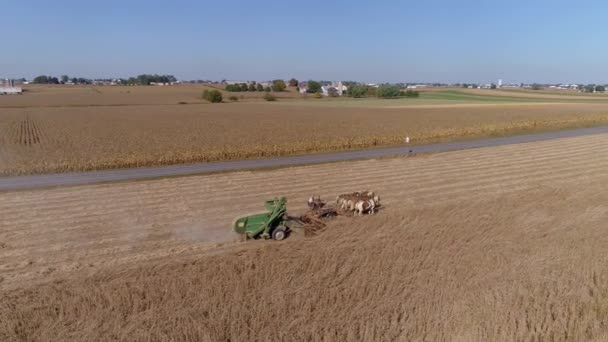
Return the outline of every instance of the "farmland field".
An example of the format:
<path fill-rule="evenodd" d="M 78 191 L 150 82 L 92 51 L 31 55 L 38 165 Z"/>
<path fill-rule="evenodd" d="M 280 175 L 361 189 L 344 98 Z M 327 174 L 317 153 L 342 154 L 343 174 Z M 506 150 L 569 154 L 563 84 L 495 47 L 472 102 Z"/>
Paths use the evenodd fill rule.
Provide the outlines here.
<path fill-rule="evenodd" d="M 148 87 L 73 87 L 31 86 L 23 96 L 0 97 L 0 175 L 59 172 L 252 158 L 363 148 L 400 144 L 408 135 L 415 144 L 597 125 L 608 123 L 608 97 L 599 96 L 589 97 L 537 95 L 521 92 L 514 96 L 507 92 L 440 90 L 423 92 L 420 99 L 383 100 L 373 99 L 302 99 L 295 91 L 279 94 L 279 101 L 275 103 L 262 102 L 258 93 L 245 93 L 243 99 L 235 103 L 209 104 L 199 99 L 204 86 Z"/>
<path fill-rule="evenodd" d="M 246 172 L 0 194 L 0 296 L 0 340 L 150 341 L 155 340 L 206 341 L 341 341 L 354 340 L 377 341 L 446 340 L 474 341 L 535 340 L 602 340 L 608 336 L 608 236 L 606 232 L 608 217 L 608 134 L 421 156 L 308 166 L 260 172 Z M 313 237 L 293 237 L 281 242 L 267 241 L 236 243 L 229 226 L 235 217 L 261 210 L 263 201 L 275 195 L 288 195 L 290 212 L 302 212 L 307 197 L 314 193 L 331 200 L 338 193 L 371 188 L 381 195 L 384 209 L 374 216 L 336 218 L 321 234 Z"/>

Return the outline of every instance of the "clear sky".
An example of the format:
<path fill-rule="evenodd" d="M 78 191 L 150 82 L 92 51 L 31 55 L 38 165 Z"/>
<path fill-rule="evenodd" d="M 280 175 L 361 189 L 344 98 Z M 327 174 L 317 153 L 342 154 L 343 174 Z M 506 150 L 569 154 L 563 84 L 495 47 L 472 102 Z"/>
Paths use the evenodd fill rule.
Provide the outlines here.
<path fill-rule="evenodd" d="M 378 82 L 491 82 L 501 78 L 506 82 L 547 82 L 608 83 L 608 1 L 583 1 L 467 1 L 284 1 L 223 0 L 207 1 L 105 0 L 99 1 L 77 0 L 5 0 L 0 4 L 1 32 L 0 77 L 31 77 L 41 74 L 89 77 L 123 77 L 146 73 L 170 73 L 181 79 L 217 79 L 260 80 L 278 78 L 373 81 Z"/>

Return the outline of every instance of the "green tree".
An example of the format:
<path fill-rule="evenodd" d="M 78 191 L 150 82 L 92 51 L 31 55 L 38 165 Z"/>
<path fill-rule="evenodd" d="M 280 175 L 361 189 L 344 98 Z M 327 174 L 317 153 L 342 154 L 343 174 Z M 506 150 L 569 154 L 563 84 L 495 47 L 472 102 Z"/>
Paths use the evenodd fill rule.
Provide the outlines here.
<path fill-rule="evenodd" d="M 542 88 L 542 86 L 540 84 L 534 83 L 531 88 L 533 90 L 541 90 Z"/>
<path fill-rule="evenodd" d="M 602 85 L 598 85 L 595 87 L 595 91 L 598 92 L 605 92 L 605 87 Z"/>
<path fill-rule="evenodd" d="M 269 92 L 266 92 L 266 93 L 263 98 L 265 99 L 263 100 L 270 101 L 275 101 L 277 100 L 276 97 Z"/>
<path fill-rule="evenodd" d="M 401 96 L 413 98 L 416 98 L 420 95 L 418 91 L 414 91 L 410 89 L 403 92 L 402 90 L 401 95 Z"/>
<path fill-rule="evenodd" d="M 256 91 L 256 86 L 255 81 L 254 83 L 250 83 L 248 87 L 248 91 L 252 92 Z"/>
<path fill-rule="evenodd" d="M 270 92 L 272 89 L 271 88 L 267 86 L 268 87 L 264 87 L 263 91 L 268 92 Z"/>
<path fill-rule="evenodd" d="M 492 83 L 490 87 L 492 89 L 497 89 L 497 88 L 496 84 Z"/>
<path fill-rule="evenodd" d="M 264 90 L 264 86 L 263 88 L 262 84 L 257 84 L 256 86 L 256 90 L 259 92 L 263 92 Z"/>
<path fill-rule="evenodd" d="M 380 98 L 395 98 L 399 97 L 400 93 L 400 88 L 398 87 L 399 86 L 386 84 L 379 87 L 376 91 L 376 96 Z"/>
<path fill-rule="evenodd" d="M 221 92 L 218 90 L 214 89 L 212 90 L 204 90 L 203 93 L 203 99 L 204 99 L 212 103 L 219 103 L 223 101 L 223 97 Z"/>
<path fill-rule="evenodd" d="M 37 84 L 48 84 L 49 82 L 49 76 L 41 75 L 42 76 L 38 76 L 33 79 L 32 83 Z"/>
<path fill-rule="evenodd" d="M 64 84 L 68 82 L 69 80 L 69 76 L 67 75 L 62 75 L 61 78 L 61 82 Z"/>
<path fill-rule="evenodd" d="M 366 96 L 368 90 L 366 85 L 358 84 L 354 84 L 356 85 L 351 85 L 348 89 L 348 95 L 354 98 L 360 98 Z"/>
<path fill-rule="evenodd" d="M 293 78 L 289 80 L 288 83 L 290 87 L 297 87 L 299 83 L 295 78 Z"/>
<path fill-rule="evenodd" d="M 319 93 L 321 90 L 321 85 L 319 82 L 310 80 L 312 81 L 308 81 L 308 85 L 307 92 L 310 93 Z"/>
<path fill-rule="evenodd" d="M 286 89 L 286 85 L 284 81 L 282 80 L 273 80 L 272 83 L 272 90 L 276 92 L 281 92 L 285 90 Z"/>
<path fill-rule="evenodd" d="M 240 85 L 236 84 L 230 84 L 225 86 L 225 90 L 231 92 L 238 92 L 242 91 L 242 89 Z"/>
<path fill-rule="evenodd" d="M 248 91 L 248 85 L 246 83 L 242 83 L 241 85 L 240 83 L 240 90 L 244 92 Z"/>

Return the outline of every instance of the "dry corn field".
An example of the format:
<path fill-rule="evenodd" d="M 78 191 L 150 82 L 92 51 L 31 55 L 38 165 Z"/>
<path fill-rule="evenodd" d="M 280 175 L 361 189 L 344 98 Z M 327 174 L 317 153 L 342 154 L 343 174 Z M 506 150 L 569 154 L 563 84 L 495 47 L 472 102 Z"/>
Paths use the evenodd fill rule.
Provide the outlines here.
<path fill-rule="evenodd" d="M 575 341 L 602 340 L 608 337 L 608 149 L 608 134 L 558 140 L 413 157 L 308 166 L 268 171 L 223 174 L 0 194 L 0 276 L 0 340 L 5 341 L 443 341 Z M 293 237 L 283 241 L 235 242 L 229 226 L 235 217 L 261 210 L 264 199 L 277 195 L 288 195 L 290 212 L 303 211 L 308 195 L 315 193 L 327 199 L 355 189 L 373 189 L 382 195 L 384 209 L 376 215 L 353 218 L 341 217 L 331 222 L 324 232 L 314 237 Z"/>
<path fill-rule="evenodd" d="M 185 86 L 181 87 L 106 87 L 90 88 L 36 87 L 21 97 L 0 97 L 0 175 L 8 175 L 88 170 L 253 158 L 401 144 L 408 135 L 415 144 L 485 136 L 496 136 L 553 129 L 588 126 L 608 123 L 608 103 L 593 103 L 469 104 L 465 103 L 416 106 L 368 107 L 378 102 L 364 100 L 361 107 L 337 104 L 350 102 L 308 102 L 287 100 L 271 103 L 257 101 L 217 104 L 203 104 L 199 98 L 202 87 Z M 190 103 L 178 106 L 177 101 Z"/>

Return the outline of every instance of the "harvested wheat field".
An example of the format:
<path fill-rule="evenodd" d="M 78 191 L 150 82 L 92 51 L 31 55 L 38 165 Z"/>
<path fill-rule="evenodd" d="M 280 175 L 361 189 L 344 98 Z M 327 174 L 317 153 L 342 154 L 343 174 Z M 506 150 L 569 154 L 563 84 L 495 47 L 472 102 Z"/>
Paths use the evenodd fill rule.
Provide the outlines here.
<path fill-rule="evenodd" d="M 0 340 L 165 341 L 395 341 L 600 340 L 608 337 L 608 172 L 608 134 L 422 156 L 318 165 L 259 172 L 247 172 L 0 194 L 0 263 L 1 267 Z M 377 215 L 333 220 L 321 234 L 310 238 L 293 237 L 281 242 L 272 241 L 236 242 L 229 230 L 233 218 L 261 210 L 263 201 L 275 195 L 288 195 L 291 213 L 303 210 L 306 199 L 312 192 L 326 198 L 357 189 L 373 189 L 382 195 L 383 209 Z"/>
<path fill-rule="evenodd" d="M 158 87 L 100 87 L 99 93 L 85 87 L 79 91 L 91 91 L 85 96 L 71 94 L 69 89 L 48 87 L 13 99 L 0 98 L 0 175 L 10 175 L 90 170 L 255 158 L 365 148 L 401 144 L 407 135 L 416 144 L 590 126 L 608 123 L 608 103 L 521 103 L 493 104 L 490 100 L 480 104 L 455 101 L 419 106 L 408 106 L 408 100 L 393 100 L 395 108 L 381 107 L 392 100 L 368 100 L 321 101 L 315 106 L 309 105 L 315 101 L 244 102 L 234 103 L 176 105 L 178 100 L 199 101 L 195 96 L 202 88 Z M 6 101 L 27 101 L 35 105 L 38 94 L 42 97 L 40 107 L 4 107 Z M 48 103 L 62 98 L 64 106 L 56 106 Z M 70 105 L 71 101 L 81 101 L 81 105 Z M 335 105 L 340 103 L 350 103 L 355 105 Z"/>

